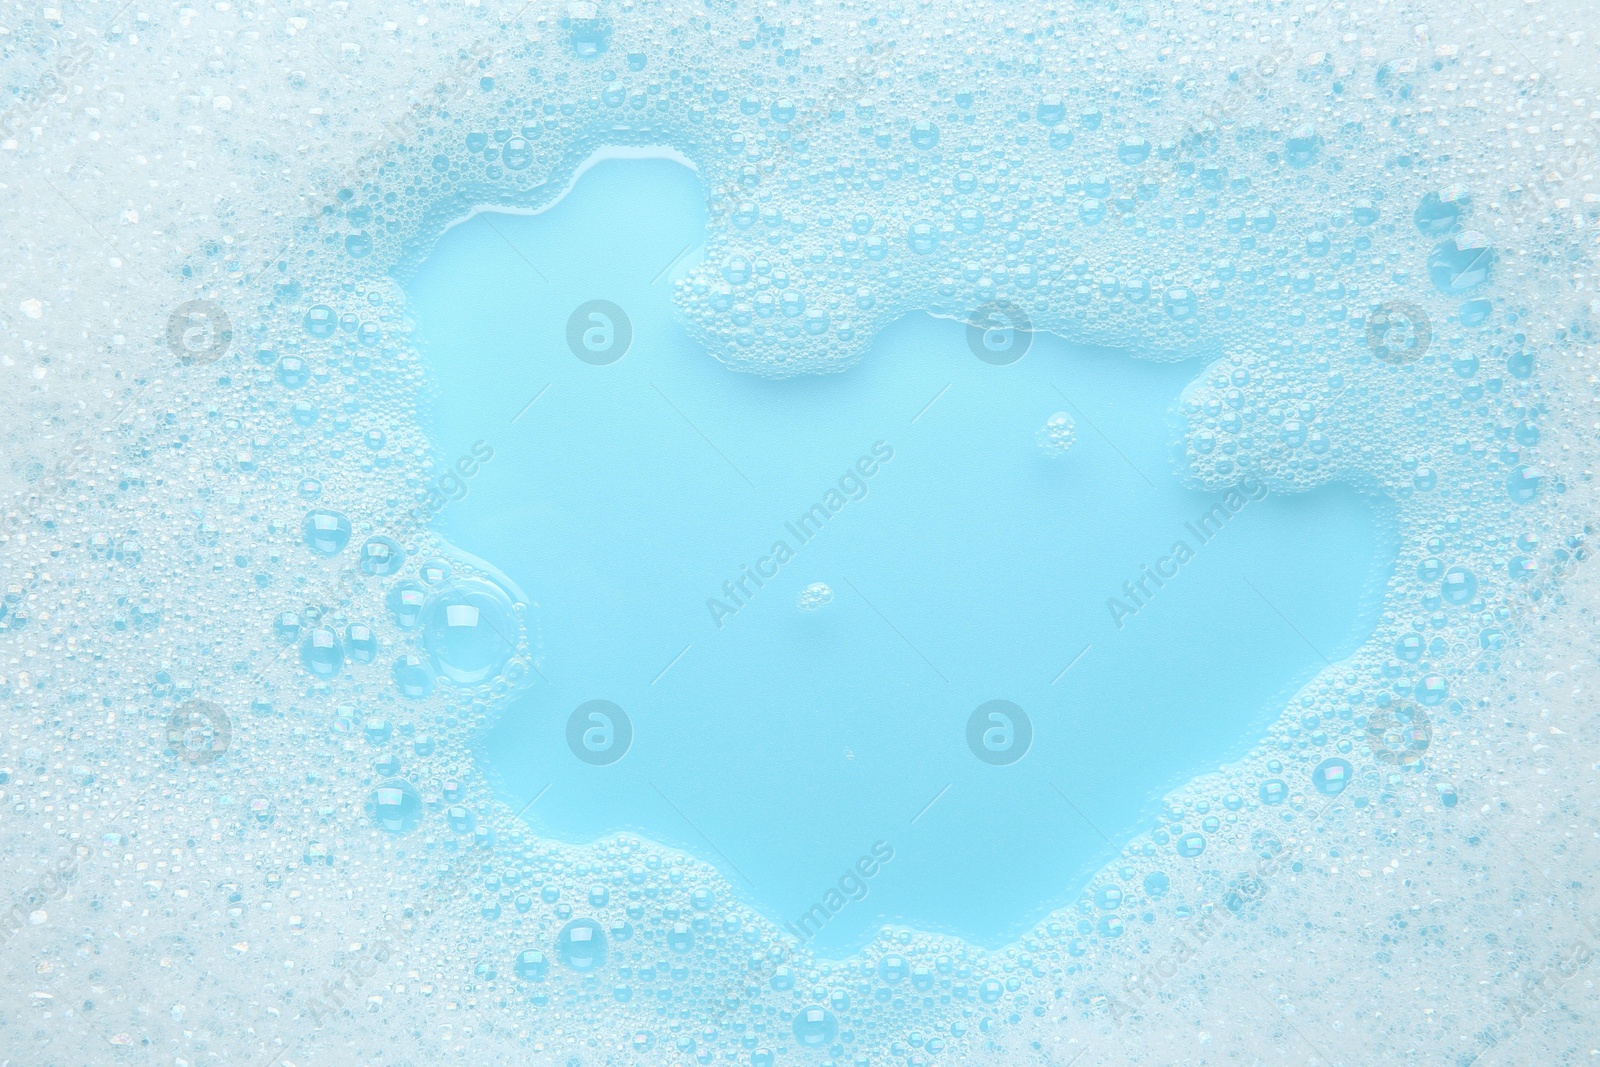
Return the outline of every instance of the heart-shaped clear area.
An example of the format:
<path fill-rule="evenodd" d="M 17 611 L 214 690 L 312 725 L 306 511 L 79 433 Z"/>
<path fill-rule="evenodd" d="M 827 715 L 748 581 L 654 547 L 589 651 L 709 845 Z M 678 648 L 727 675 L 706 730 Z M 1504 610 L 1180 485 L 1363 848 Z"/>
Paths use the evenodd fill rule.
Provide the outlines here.
<path fill-rule="evenodd" d="M 625 830 L 683 849 L 717 866 L 739 896 L 824 954 L 849 952 L 886 922 L 951 932 L 991 947 L 1009 941 L 1074 894 L 1130 837 L 1159 825 L 1162 793 L 1245 752 L 1304 682 L 1370 634 L 1397 543 L 1387 504 L 1343 486 L 1284 496 L 1248 480 L 1229 492 L 1200 492 L 1182 481 L 1179 396 L 1203 365 L 1153 362 L 1037 336 L 911 314 L 878 338 L 867 360 L 844 374 L 774 381 L 730 371 L 685 333 L 671 306 L 672 277 L 702 252 L 705 200 L 693 174 L 672 162 L 601 162 L 541 215 L 481 214 L 449 231 L 406 283 L 431 381 L 430 433 L 442 467 L 436 528 L 455 545 L 496 565 L 538 602 L 540 673 L 477 744 L 502 796 L 540 834 L 578 842 Z M 771 301 L 751 313 L 785 316 L 782 275 L 831 265 L 755 260 L 733 268 L 772 273 Z M 1022 359 L 995 358 L 1022 341 Z"/>

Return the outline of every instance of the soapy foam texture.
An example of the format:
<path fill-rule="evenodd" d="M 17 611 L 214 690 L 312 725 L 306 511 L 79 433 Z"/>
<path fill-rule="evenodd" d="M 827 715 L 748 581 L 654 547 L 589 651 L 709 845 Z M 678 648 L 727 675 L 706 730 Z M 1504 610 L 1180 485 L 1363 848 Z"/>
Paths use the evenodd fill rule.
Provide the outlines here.
<path fill-rule="evenodd" d="M 1057 7 L 575 5 L 554 9 L 90 5 L 8 23 L 1 210 L 14 255 L 2 281 L 8 478 L 0 624 L 8 885 L 19 904 L 6 928 L 6 1044 L 22 1062 L 529 1062 L 810 1061 L 994 1055 L 1005 1062 L 1375 1062 L 1421 1048 L 1426 1061 L 1577 1059 L 1592 1016 L 1593 729 L 1582 715 L 1593 389 L 1594 98 L 1581 80 L 1594 58 L 1575 11 L 1535 3 L 1488 15 L 1417 8 L 1219 3 Z M 716 359 L 773 377 L 838 370 L 861 358 L 875 331 L 914 308 L 966 318 L 984 307 L 1140 358 L 1213 357 L 1186 395 L 1185 476 L 1218 490 L 1252 474 L 1283 493 L 1342 478 L 1396 499 L 1404 545 L 1372 641 L 1304 687 L 1250 752 L 1168 797 L 1165 816 L 1060 912 L 1001 953 L 897 929 L 847 961 L 817 960 L 747 908 L 711 866 L 627 836 L 580 848 L 535 839 L 489 798 L 467 755 L 468 738 L 541 666 L 530 592 L 511 590 L 514 653 L 488 681 L 402 696 L 390 662 L 417 649 L 385 607 L 391 589 L 440 559 L 455 584 L 504 579 L 405 520 L 439 473 L 412 414 L 425 389 L 393 279 L 473 207 L 536 211 L 557 199 L 585 160 L 618 146 L 680 155 L 702 176 L 712 210 L 705 251 L 672 279 L 683 316 Z M 376 830 L 368 808 L 384 746 L 401 753 L 423 822 L 405 837 Z M 307 634 L 373 625 L 378 662 L 321 678 L 301 658 Z M 567 907 L 608 931 L 608 967 L 576 971 L 559 954 Z M 350 545 L 324 560 L 301 544 L 301 518 L 314 507 L 349 517 Z M 383 535 L 406 550 L 400 573 L 363 575 L 356 550 Z M 543 978 L 517 976 L 522 949 L 550 958 Z"/>

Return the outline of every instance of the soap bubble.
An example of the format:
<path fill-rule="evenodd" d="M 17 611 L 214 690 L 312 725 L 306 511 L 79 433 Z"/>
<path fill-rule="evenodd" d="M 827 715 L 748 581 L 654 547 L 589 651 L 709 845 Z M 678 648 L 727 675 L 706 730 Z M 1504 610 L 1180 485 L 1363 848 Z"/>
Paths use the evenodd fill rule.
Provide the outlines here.
<path fill-rule="evenodd" d="M 317 627 L 307 634 L 302 644 L 301 659 L 308 671 L 319 677 L 332 677 L 338 673 L 344 662 L 344 649 L 335 631 L 327 627 Z"/>
<path fill-rule="evenodd" d="M 818 1005 L 809 1005 L 799 1010 L 794 1017 L 792 1029 L 796 1039 L 804 1046 L 813 1047 L 826 1045 L 832 1042 L 838 1035 L 838 1022 L 836 1016 L 829 1010 Z"/>
<path fill-rule="evenodd" d="M 423 645 L 441 676 L 459 685 L 476 684 L 499 672 L 515 651 L 520 626 L 509 598 L 498 586 L 486 579 L 465 578 L 450 582 L 429 596 L 420 616 Z"/>
<path fill-rule="evenodd" d="M 338 512 L 320 509 L 307 512 L 303 524 L 303 539 L 305 544 L 319 555 L 328 556 L 337 555 L 349 542 L 352 530 L 349 520 Z"/>
<path fill-rule="evenodd" d="M 604 965 L 607 953 L 607 938 L 599 923 L 591 919 L 575 919 L 564 926 L 559 933 L 556 944 L 556 952 L 561 961 L 574 971 L 585 972 L 594 970 Z"/>
<path fill-rule="evenodd" d="M 386 536 L 374 536 L 365 541 L 360 549 L 359 566 L 363 573 L 375 576 L 385 576 L 395 574 L 404 563 L 405 552 L 395 540 Z"/>
<path fill-rule="evenodd" d="M 1350 783 L 1353 772 L 1353 768 L 1349 761 L 1336 757 L 1322 761 L 1314 770 L 1311 777 L 1313 786 L 1320 792 L 1327 795 L 1336 795 L 1342 792 Z"/>

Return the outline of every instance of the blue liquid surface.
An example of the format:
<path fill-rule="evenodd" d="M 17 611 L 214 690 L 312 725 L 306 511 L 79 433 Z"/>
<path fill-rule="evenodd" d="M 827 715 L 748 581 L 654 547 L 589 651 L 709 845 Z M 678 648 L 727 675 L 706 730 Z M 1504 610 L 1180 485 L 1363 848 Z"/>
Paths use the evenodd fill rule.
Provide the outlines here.
<path fill-rule="evenodd" d="M 682 330 L 671 305 L 670 277 L 695 257 L 704 224 L 703 195 L 690 171 L 664 160 L 598 163 L 557 206 L 539 216 L 480 215 L 448 231 L 406 285 L 435 396 L 429 422 L 436 457 L 451 465 L 481 440 L 494 450 L 438 515 L 436 527 L 457 546 L 496 565 L 537 603 L 541 675 L 480 740 L 478 753 L 505 799 L 541 834 L 578 842 L 625 830 L 676 846 L 717 867 L 749 905 L 786 924 L 823 902 L 827 920 L 804 929 L 816 951 L 838 956 L 860 946 L 885 922 L 945 931 L 997 947 L 1066 902 L 1115 849 L 1158 817 L 1161 793 L 1244 752 L 1305 679 L 1355 648 L 1373 627 L 1396 542 L 1389 508 L 1344 486 L 1250 501 L 1223 522 L 1199 523 L 1224 495 L 1187 489 L 1178 472 L 1176 402 L 1203 363 L 1153 363 L 1040 335 L 1020 362 L 996 367 L 973 356 L 964 324 L 914 314 L 879 337 L 866 361 L 843 374 L 774 382 L 727 370 Z M 595 698 L 615 702 L 632 721 L 631 749 L 609 766 L 578 760 L 566 740 L 569 715 Z M 567 345 L 568 317 L 594 298 L 625 308 L 634 335 L 625 357 L 606 366 L 583 362 Z M 981 761 L 967 743 L 973 709 L 1000 698 L 1026 713 L 1034 733 L 1025 756 L 1006 766 Z M 1077 441 L 1063 457 L 1046 454 L 1036 435 L 1058 411 L 1073 416 Z M 815 531 L 798 520 L 833 490 L 843 502 Z M 796 601 L 816 581 L 831 587 L 833 601 L 811 612 Z M 758 588 L 743 573 L 772 568 L 777 541 L 794 555 Z M 879 846 L 873 876 L 840 879 Z M 1173 576 L 1125 591 L 1158 564 Z M 1113 615 L 1108 598 L 1138 611 Z"/>

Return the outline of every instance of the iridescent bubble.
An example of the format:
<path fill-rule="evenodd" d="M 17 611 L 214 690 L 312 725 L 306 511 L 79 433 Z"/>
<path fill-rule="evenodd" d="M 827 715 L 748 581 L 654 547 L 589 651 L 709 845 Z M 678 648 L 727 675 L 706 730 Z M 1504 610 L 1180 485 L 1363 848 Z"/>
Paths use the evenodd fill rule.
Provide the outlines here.
<path fill-rule="evenodd" d="M 1353 775 L 1353 766 L 1349 761 L 1336 757 L 1325 760 L 1314 769 L 1311 776 L 1312 784 L 1317 791 L 1326 795 L 1336 795 L 1342 792 L 1349 784 Z"/>
<path fill-rule="evenodd" d="M 373 630 L 364 624 L 352 623 L 345 628 L 344 645 L 346 653 L 352 662 L 371 663 L 376 659 L 379 643 Z"/>
<path fill-rule="evenodd" d="M 1416 662 L 1422 657 L 1425 647 L 1422 635 L 1413 632 L 1403 635 L 1397 639 L 1394 646 L 1396 656 L 1407 662 Z"/>
<path fill-rule="evenodd" d="M 404 563 L 405 553 L 398 543 L 390 537 L 380 535 L 369 538 L 360 548 L 359 567 L 363 573 L 374 576 L 387 576 L 396 573 Z"/>
<path fill-rule="evenodd" d="M 1182 321 L 1193 318 L 1197 310 L 1197 298 L 1191 290 L 1181 287 L 1175 287 L 1167 291 L 1164 295 L 1164 305 L 1169 316 L 1175 320 Z"/>
<path fill-rule="evenodd" d="M 1539 468 L 1529 465 L 1517 465 L 1506 478 L 1505 485 L 1507 493 L 1514 502 L 1524 504 L 1531 502 L 1538 494 L 1543 482 L 1543 473 Z"/>
<path fill-rule="evenodd" d="M 1414 691 L 1416 702 L 1427 707 L 1437 706 L 1443 702 L 1448 694 L 1448 685 L 1442 675 L 1431 673 L 1420 679 Z"/>
<path fill-rule="evenodd" d="M 327 627 L 317 627 L 309 632 L 302 644 L 301 653 L 302 663 L 311 673 L 320 677 L 332 677 L 338 673 L 344 662 L 344 653 L 342 645 L 335 631 Z"/>
<path fill-rule="evenodd" d="M 1368 739 L 1377 762 L 1410 770 L 1418 767 L 1431 742 L 1432 732 L 1431 720 L 1426 712 L 1408 703 L 1402 702 L 1392 707 L 1381 710 L 1369 716 L 1367 727 Z"/>
<path fill-rule="evenodd" d="M 338 512 L 322 509 L 308 511 L 303 522 L 303 542 L 319 555 L 330 556 L 338 554 L 349 542 L 352 530 L 349 520 Z"/>
<path fill-rule="evenodd" d="M 523 170 L 533 161 L 533 151 L 528 141 L 520 137 L 513 137 L 507 141 L 502 151 L 502 159 L 508 170 Z"/>
<path fill-rule="evenodd" d="M 446 821 L 453 833 L 460 834 L 468 834 L 473 833 L 477 824 L 476 815 L 468 806 L 458 804 L 449 806 L 446 810 Z"/>
<path fill-rule="evenodd" d="M 379 828 L 392 835 L 403 835 L 417 828 L 421 821 L 423 813 L 422 795 L 411 783 L 403 779 L 394 779 L 375 788 L 368 797 L 366 808 L 369 816 Z"/>
<path fill-rule="evenodd" d="M 312 306 L 304 317 L 303 326 L 306 332 L 317 339 L 325 339 L 332 336 L 336 331 L 338 326 L 336 317 L 331 307 L 323 304 Z"/>

